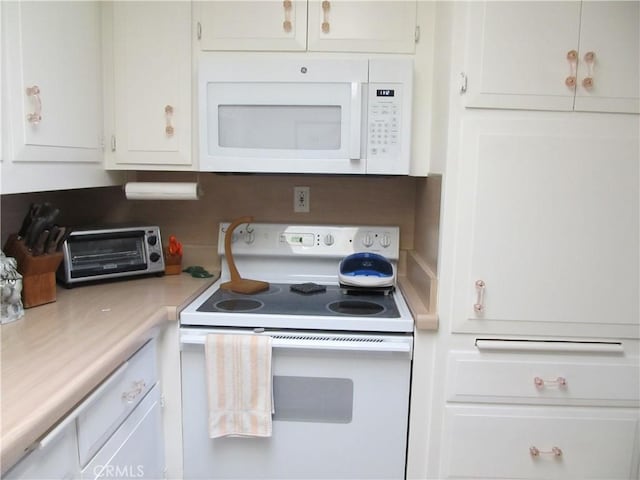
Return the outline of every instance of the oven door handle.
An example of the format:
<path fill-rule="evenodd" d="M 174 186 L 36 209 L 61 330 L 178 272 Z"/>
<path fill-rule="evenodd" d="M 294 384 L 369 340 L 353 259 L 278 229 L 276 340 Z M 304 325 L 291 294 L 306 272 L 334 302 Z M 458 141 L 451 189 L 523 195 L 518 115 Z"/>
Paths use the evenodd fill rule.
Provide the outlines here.
<path fill-rule="evenodd" d="M 411 353 L 412 347 L 411 342 L 390 342 L 359 340 L 337 340 L 315 339 L 307 338 L 303 339 L 297 338 L 276 338 L 272 339 L 272 348 L 283 349 L 331 350 L 370 352 Z M 206 335 L 181 335 L 181 345 L 205 345 Z"/>

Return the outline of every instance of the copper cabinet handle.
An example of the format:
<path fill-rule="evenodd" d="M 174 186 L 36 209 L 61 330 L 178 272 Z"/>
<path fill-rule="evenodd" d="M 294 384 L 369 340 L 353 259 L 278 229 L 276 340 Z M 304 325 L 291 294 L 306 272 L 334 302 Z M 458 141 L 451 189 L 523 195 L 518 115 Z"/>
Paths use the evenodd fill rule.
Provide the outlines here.
<path fill-rule="evenodd" d="M 27 114 L 27 120 L 32 124 L 38 124 L 42 119 L 42 103 L 40 95 L 41 91 L 37 85 L 35 85 L 26 88 L 26 94 L 34 99 L 34 112 Z"/>
<path fill-rule="evenodd" d="M 592 50 L 584 54 L 584 61 L 587 66 L 587 75 L 582 82 L 582 86 L 587 90 L 593 89 L 594 83 L 594 75 L 595 53 Z"/>
<path fill-rule="evenodd" d="M 283 26 L 283 30 L 287 33 L 291 32 L 292 28 L 291 13 L 293 5 L 291 0 L 283 0 L 284 17 Z"/>
<path fill-rule="evenodd" d="M 549 379 L 545 380 L 540 377 L 536 376 L 534 379 L 534 385 L 538 388 L 544 388 L 545 386 L 552 385 L 556 386 L 559 388 L 563 388 L 567 386 L 567 382 L 566 378 L 562 377 L 558 377 L 555 379 Z"/>
<path fill-rule="evenodd" d="M 329 13 L 331 6 L 330 2 L 327 0 L 323 0 L 321 6 L 322 6 L 323 14 L 323 21 L 321 25 L 322 34 L 323 33 L 327 34 L 330 32 Z"/>
<path fill-rule="evenodd" d="M 569 76 L 565 80 L 565 85 L 571 89 L 575 88 L 576 82 L 576 75 L 578 54 L 576 50 L 571 50 L 567 53 L 566 57 L 569 63 L 570 68 L 570 72 Z"/>
<path fill-rule="evenodd" d="M 539 449 L 535 446 L 531 446 L 529 449 L 529 452 L 532 457 L 538 457 L 542 455 L 552 455 L 556 457 L 560 457 L 564 454 L 563 453 L 560 447 L 554 446 L 548 451 L 544 451 Z"/>
<path fill-rule="evenodd" d="M 166 105 L 164 109 L 166 123 L 165 130 L 165 134 L 169 137 L 173 136 L 175 132 L 175 130 L 172 124 L 173 115 L 174 111 L 173 107 L 170 105 Z"/>
<path fill-rule="evenodd" d="M 484 294 L 486 286 L 485 282 L 482 280 L 477 280 L 475 283 L 476 293 L 477 297 L 474 306 L 474 310 L 476 313 L 480 313 L 484 312 Z"/>

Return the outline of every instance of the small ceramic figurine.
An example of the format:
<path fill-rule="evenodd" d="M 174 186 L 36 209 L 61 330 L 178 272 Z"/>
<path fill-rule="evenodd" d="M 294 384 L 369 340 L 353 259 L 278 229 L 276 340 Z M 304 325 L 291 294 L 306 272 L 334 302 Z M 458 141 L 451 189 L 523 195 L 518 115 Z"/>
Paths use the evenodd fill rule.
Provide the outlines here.
<path fill-rule="evenodd" d="M 4 252 L 0 251 L 0 323 L 5 324 L 20 319 L 24 314 L 23 304 L 21 300 L 22 284 L 22 276 L 17 270 L 17 263 L 14 258 L 5 256 Z"/>

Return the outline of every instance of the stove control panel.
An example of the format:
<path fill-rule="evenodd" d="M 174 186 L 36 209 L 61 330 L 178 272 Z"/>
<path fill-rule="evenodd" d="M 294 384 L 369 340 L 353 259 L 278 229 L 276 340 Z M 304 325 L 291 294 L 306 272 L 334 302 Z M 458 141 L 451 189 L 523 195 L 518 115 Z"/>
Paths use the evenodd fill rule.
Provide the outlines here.
<path fill-rule="evenodd" d="M 246 255 L 251 256 L 258 255 L 262 256 L 303 255 L 311 257 L 333 257 L 340 258 L 358 252 L 373 252 L 378 253 L 392 260 L 398 260 L 400 233 L 398 226 L 373 226 L 301 225 L 254 223 L 237 227 L 233 234 L 232 249 L 234 256 Z M 221 223 L 219 227 L 218 252 L 220 256 L 224 254 L 224 239 L 229 223 Z"/>

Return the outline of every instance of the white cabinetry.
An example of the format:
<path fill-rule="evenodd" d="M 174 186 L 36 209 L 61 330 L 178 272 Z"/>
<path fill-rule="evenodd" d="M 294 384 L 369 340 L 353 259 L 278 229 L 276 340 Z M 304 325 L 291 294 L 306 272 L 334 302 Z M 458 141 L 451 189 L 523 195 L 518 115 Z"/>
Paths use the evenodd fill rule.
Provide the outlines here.
<path fill-rule="evenodd" d="M 550 479 L 583 478 L 632 479 L 638 475 L 640 420 L 640 369 L 636 358 L 631 358 L 620 343 L 618 352 L 614 352 L 614 344 L 586 343 L 526 341 L 522 351 L 510 341 L 502 341 L 505 351 L 477 349 L 473 351 L 452 351 L 449 356 L 446 392 L 448 402 L 444 414 L 441 463 L 442 478 L 507 478 Z M 579 353 L 569 353 L 579 346 L 584 350 Z"/>
<path fill-rule="evenodd" d="M 637 116 L 613 115 L 530 114 L 526 117 L 512 112 L 488 112 L 483 115 L 470 115 L 463 121 L 458 182 L 454 282 L 453 331 L 529 335 L 634 338 L 639 337 L 639 217 L 639 128 Z"/>
<path fill-rule="evenodd" d="M 414 53 L 415 48 L 416 12 L 417 1 L 413 0 L 390 1 L 312 0 L 288 0 L 243 1 L 216 1 L 196 3 L 196 16 L 200 37 L 200 49 L 205 50 L 269 50 L 358 52 Z"/>
<path fill-rule="evenodd" d="M 106 93 L 105 116 L 105 136 L 109 143 L 105 156 L 107 168 L 114 169 L 161 170 L 188 170 L 192 168 L 191 149 L 191 3 L 171 1 L 167 2 L 116 2 L 105 4 L 104 10 L 105 60 L 105 89 Z"/>
<path fill-rule="evenodd" d="M 467 62 L 468 87 L 466 107 L 537 109 L 640 113 L 640 3 L 636 1 L 604 2 L 525 2 L 472 2 L 469 8 Z"/>
<path fill-rule="evenodd" d="M 78 471 L 78 463 L 75 424 L 67 424 L 62 428 L 56 429 L 44 438 L 36 445 L 34 450 L 25 457 L 2 477 L 6 480 L 40 480 L 44 479 L 55 480 L 66 480 L 75 478 Z"/>
<path fill-rule="evenodd" d="M 101 384 L 75 409 L 58 423 L 48 435 L 36 445 L 34 451 L 26 456 L 7 473 L 6 478 L 10 480 L 27 479 L 72 479 L 125 478 L 162 479 L 164 467 L 164 449 L 160 408 L 160 391 L 157 381 L 156 341 L 152 339 L 124 363 Z"/>
<path fill-rule="evenodd" d="M 2 192 L 7 193 L 98 186 L 113 184 L 115 179 L 102 168 L 102 101 L 100 25 L 100 2 L 39 2 L 23 1 L 18 2 L 2 2 L 3 57 L 3 116 L 2 123 L 6 154 L 2 167 Z"/>

